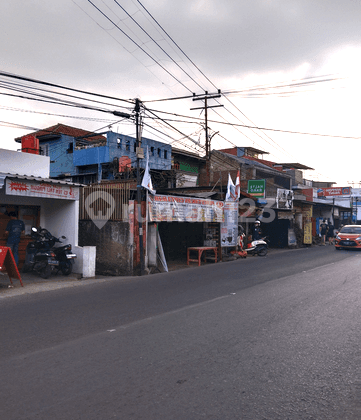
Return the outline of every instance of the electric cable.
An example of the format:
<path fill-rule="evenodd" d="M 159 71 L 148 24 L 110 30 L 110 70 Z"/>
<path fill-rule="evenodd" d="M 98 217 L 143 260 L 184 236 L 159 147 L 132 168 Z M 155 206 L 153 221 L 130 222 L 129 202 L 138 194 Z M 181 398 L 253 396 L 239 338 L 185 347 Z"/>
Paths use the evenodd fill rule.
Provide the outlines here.
<path fill-rule="evenodd" d="M 178 79 L 160 63 L 156 60 L 143 48 L 136 42 L 127 34 L 114 22 L 101 10 L 91 1 L 93 0 L 88 0 L 89 3 L 100 13 L 108 20 L 120 31 L 132 42 L 145 54 L 154 62 L 159 66 L 169 75 L 187 90 L 190 92 L 192 91 Z"/>

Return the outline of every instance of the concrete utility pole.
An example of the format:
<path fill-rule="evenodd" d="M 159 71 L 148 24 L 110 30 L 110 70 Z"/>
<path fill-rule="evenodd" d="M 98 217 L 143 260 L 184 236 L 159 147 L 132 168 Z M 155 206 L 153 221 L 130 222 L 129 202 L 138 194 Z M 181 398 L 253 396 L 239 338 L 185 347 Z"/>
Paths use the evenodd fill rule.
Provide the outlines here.
<path fill-rule="evenodd" d="M 142 216 L 141 207 L 141 191 L 140 166 L 140 159 L 144 159 L 144 152 L 141 146 L 141 126 L 140 109 L 141 101 L 138 99 L 136 99 L 135 106 L 136 135 L 136 146 L 137 168 L 137 200 L 138 214 L 139 236 L 140 262 L 140 275 L 142 275 L 145 267 L 144 262 L 143 232 Z"/>
<path fill-rule="evenodd" d="M 210 142 L 208 122 L 208 108 L 222 107 L 224 105 L 218 105 L 208 106 L 208 100 L 222 97 L 221 96 L 221 90 L 219 89 L 217 94 L 209 94 L 205 90 L 205 94 L 199 95 L 193 94 L 193 101 L 202 100 L 204 101 L 204 107 L 191 108 L 191 110 L 203 109 L 205 112 L 205 139 L 206 159 L 206 170 L 208 185 L 210 184 Z"/>

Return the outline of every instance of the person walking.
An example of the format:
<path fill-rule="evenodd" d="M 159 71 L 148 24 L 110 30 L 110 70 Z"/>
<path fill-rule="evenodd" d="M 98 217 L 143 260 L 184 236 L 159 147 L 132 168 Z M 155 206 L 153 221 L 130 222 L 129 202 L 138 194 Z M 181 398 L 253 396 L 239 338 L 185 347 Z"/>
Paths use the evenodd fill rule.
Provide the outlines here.
<path fill-rule="evenodd" d="M 18 259 L 19 261 L 18 252 L 18 247 L 20 242 L 21 234 L 25 232 L 25 225 L 23 221 L 18 219 L 16 212 L 10 212 L 9 215 L 11 220 L 8 223 L 5 231 L 5 235 L 7 238 L 6 246 L 11 249 L 16 263 L 18 266 Z"/>
<path fill-rule="evenodd" d="M 326 237 L 328 226 L 325 219 L 323 219 L 323 221 L 320 226 L 321 232 L 321 241 L 322 239 L 321 245 L 326 245 Z"/>

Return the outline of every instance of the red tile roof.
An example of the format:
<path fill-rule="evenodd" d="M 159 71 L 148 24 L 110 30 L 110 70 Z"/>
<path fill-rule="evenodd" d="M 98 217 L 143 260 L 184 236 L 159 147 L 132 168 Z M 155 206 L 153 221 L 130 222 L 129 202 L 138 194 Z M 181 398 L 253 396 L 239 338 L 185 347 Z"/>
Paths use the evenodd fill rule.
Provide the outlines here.
<path fill-rule="evenodd" d="M 89 134 L 94 134 L 93 132 L 69 126 L 62 124 L 58 124 L 29 134 L 35 135 L 37 138 L 48 135 L 55 134 L 63 134 L 72 137 L 82 137 Z M 106 141 L 105 137 L 101 135 L 97 135 L 85 138 L 90 141 L 102 140 Z M 16 141 L 21 141 L 21 138 L 17 138 Z"/>

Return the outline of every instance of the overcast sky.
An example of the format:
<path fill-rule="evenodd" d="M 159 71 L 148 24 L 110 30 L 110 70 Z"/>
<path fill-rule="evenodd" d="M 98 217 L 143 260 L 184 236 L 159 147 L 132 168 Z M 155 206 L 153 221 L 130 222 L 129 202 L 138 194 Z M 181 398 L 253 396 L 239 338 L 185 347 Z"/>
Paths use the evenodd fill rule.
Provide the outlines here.
<path fill-rule="evenodd" d="M 316 169 L 304 173 L 307 178 L 335 182 L 339 185 L 360 185 L 359 161 L 361 129 L 359 121 L 361 58 L 361 2 L 354 0 L 236 0 L 172 0 L 73 0 L 12 0 L 0 4 L 0 71 L 125 99 L 141 98 L 148 108 L 187 116 L 204 118 L 202 111 L 189 109 L 203 105 L 190 99 L 148 103 L 153 100 L 187 96 L 193 93 L 214 92 L 219 88 L 227 95 L 210 103 L 225 106 L 209 110 L 212 147 L 217 149 L 236 146 L 252 146 L 270 153 L 263 157 L 278 162 L 298 162 Z M 7 123 L 40 129 L 60 123 L 94 131 L 109 125 L 117 132 L 134 135 L 134 125 L 100 112 L 23 99 L 0 94 L 0 148 L 17 149 L 13 139 L 28 133 L 29 129 L 15 128 Z M 154 129 L 144 131 L 144 135 L 189 150 L 200 150 L 195 141 L 204 144 L 204 134 L 199 124 L 171 122 L 179 131 L 167 132 L 172 138 L 162 136 L 158 131 L 166 131 L 160 123 L 145 119 Z M 11 79 L 1 77 L 0 93 L 20 94 L 8 89 Z M 266 128 L 275 130 L 254 130 L 217 123 L 213 121 Z M 311 85 L 279 87 L 293 82 L 317 81 Z M 190 136 L 194 141 L 184 141 L 184 135 Z M 336 136 L 314 136 L 309 134 L 319 134 Z M 168 114 L 157 114 L 163 118 Z"/>

